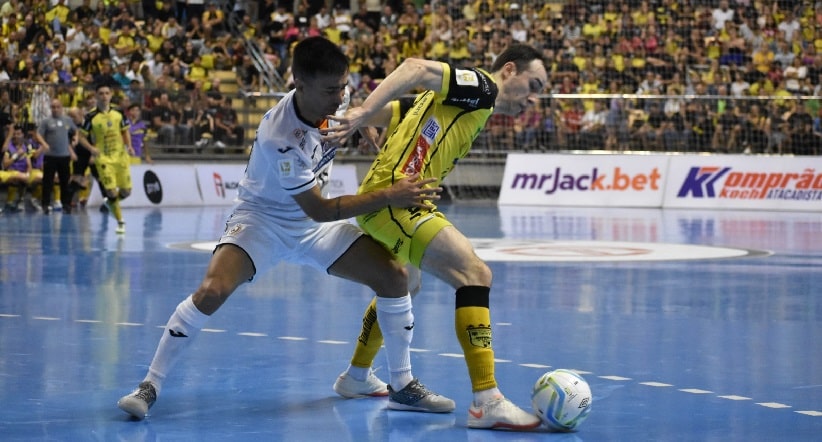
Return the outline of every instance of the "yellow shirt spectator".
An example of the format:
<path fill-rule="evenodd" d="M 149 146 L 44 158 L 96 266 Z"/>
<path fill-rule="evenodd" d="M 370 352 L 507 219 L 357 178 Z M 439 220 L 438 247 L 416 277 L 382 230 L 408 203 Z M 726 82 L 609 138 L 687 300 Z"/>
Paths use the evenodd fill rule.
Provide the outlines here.
<path fill-rule="evenodd" d="M 762 81 L 756 82 L 749 87 L 749 95 L 753 96 L 766 95 L 771 95 L 774 91 L 774 87 L 771 81 L 767 79 L 763 79 Z"/>
<path fill-rule="evenodd" d="M 327 39 L 338 45 L 340 44 L 342 40 L 341 38 L 342 32 L 335 27 L 328 27 L 323 30 L 324 35 Z"/>
<path fill-rule="evenodd" d="M 600 92 L 599 88 L 599 84 L 596 78 L 592 74 L 582 82 L 579 92 L 582 94 L 595 94 Z M 583 102 L 583 107 L 585 111 L 593 110 L 595 106 L 595 100 L 589 99 L 584 99 Z"/>
<path fill-rule="evenodd" d="M 754 51 L 752 55 L 752 62 L 756 69 L 761 73 L 766 74 L 770 69 L 772 63 L 774 59 L 774 53 L 766 48 L 765 47 Z"/>
<path fill-rule="evenodd" d="M 583 37 L 587 39 L 592 40 L 597 38 L 605 32 L 605 26 L 599 23 L 598 19 L 595 18 L 593 22 L 589 22 L 584 24 L 581 32 Z M 596 15 L 592 16 L 596 17 Z"/>
<path fill-rule="evenodd" d="M 578 68 L 580 72 L 581 72 L 585 71 L 588 64 L 588 57 L 583 56 L 579 55 L 575 55 L 572 60 L 572 61 Z"/>
<path fill-rule="evenodd" d="M 165 39 L 162 35 L 150 34 L 146 36 L 147 44 L 148 49 L 153 53 L 157 53 L 161 48 L 165 40 Z"/>
<path fill-rule="evenodd" d="M 45 15 L 47 22 L 51 23 L 56 17 L 62 25 L 68 22 L 68 16 L 70 12 L 70 8 L 63 4 L 57 4 L 52 8 L 47 11 Z"/>
<path fill-rule="evenodd" d="M 105 25 L 101 25 L 98 29 L 98 33 L 99 41 L 103 42 L 107 42 L 110 41 L 111 32 L 111 28 L 109 26 Z"/>
<path fill-rule="evenodd" d="M 119 50 L 120 49 L 133 49 L 137 47 L 136 41 L 133 36 L 129 33 L 122 33 L 118 35 L 115 48 Z"/>
<path fill-rule="evenodd" d="M 621 54 L 613 54 L 611 57 L 614 63 L 614 67 L 616 71 L 621 72 L 625 71 L 625 57 Z"/>

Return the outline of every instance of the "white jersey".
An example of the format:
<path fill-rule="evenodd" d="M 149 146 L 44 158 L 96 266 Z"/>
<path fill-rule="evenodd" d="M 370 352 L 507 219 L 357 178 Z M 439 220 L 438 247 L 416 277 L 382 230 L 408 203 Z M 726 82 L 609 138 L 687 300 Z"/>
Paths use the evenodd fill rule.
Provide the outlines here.
<path fill-rule="evenodd" d="M 306 191 L 317 185 L 323 188 L 328 181 L 331 165 L 336 153 L 336 147 L 322 142 L 319 129 L 308 124 L 297 116 L 294 102 L 295 91 L 291 91 L 276 105 L 265 114 L 259 126 L 244 177 L 240 182 L 236 209 L 258 211 L 277 219 L 278 225 L 287 229 L 304 229 L 316 225 L 293 199 L 293 196 Z"/>

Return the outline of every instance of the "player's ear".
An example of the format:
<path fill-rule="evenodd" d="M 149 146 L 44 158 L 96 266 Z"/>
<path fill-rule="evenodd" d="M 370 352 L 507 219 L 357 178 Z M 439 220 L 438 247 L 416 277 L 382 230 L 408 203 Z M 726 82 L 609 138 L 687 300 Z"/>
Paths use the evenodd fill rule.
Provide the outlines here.
<path fill-rule="evenodd" d="M 517 73 L 517 68 L 515 63 L 511 61 L 509 61 L 503 65 L 503 78 L 514 77 Z"/>

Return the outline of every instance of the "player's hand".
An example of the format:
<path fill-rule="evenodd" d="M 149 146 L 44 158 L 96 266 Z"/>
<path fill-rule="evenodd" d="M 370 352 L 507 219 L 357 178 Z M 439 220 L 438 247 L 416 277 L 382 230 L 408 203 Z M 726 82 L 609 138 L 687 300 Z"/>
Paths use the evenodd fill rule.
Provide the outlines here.
<path fill-rule="evenodd" d="M 434 207 L 430 202 L 440 199 L 441 187 L 428 187 L 437 181 L 437 178 L 419 179 L 419 174 L 414 174 L 398 181 L 385 191 L 388 193 L 389 204 L 393 206 L 407 208 L 413 207 L 433 209 Z"/>
<path fill-rule="evenodd" d="M 334 144 L 342 145 L 344 140 L 352 136 L 357 129 L 363 126 L 368 117 L 365 111 L 360 107 L 355 107 L 348 110 L 344 116 L 328 115 L 326 118 L 337 123 L 331 127 L 326 128 L 321 130 L 322 140 Z"/>
<path fill-rule="evenodd" d="M 378 153 L 381 149 L 378 143 L 379 134 L 376 128 L 368 126 L 370 127 L 363 127 L 359 128 L 359 134 L 369 147 L 371 152 Z"/>

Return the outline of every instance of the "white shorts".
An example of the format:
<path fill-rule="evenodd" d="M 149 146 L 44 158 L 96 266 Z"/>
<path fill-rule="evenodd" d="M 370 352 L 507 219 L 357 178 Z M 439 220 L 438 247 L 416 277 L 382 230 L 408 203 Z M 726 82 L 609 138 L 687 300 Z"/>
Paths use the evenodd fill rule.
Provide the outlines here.
<path fill-rule="evenodd" d="M 282 220 L 263 213 L 240 210 L 235 210 L 229 218 L 219 244 L 234 244 L 244 250 L 252 260 L 256 273 L 261 274 L 281 261 L 307 265 L 324 272 L 340 258 L 363 233 L 360 228 L 346 220 L 323 223 L 314 223 L 312 227 L 296 231 L 292 229 L 283 228 L 280 224 Z"/>

